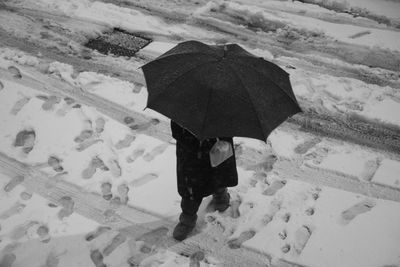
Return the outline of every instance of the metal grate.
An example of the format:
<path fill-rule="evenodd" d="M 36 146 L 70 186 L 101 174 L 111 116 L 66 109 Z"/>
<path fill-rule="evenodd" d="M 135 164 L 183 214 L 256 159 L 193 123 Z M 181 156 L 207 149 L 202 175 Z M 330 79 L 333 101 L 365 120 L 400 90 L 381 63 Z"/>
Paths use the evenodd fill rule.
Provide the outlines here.
<path fill-rule="evenodd" d="M 113 54 L 119 56 L 124 56 L 131 57 L 135 55 L 135 53 L 150 43 L 152 40 L 139 36 L 127 32 L 119 29 L 114 29 L 112 32 L 106 33 L 99 37 L 95 39 L 89 41 L 85 46 L 92 49 L 96 50 L 103 54 Z"/>

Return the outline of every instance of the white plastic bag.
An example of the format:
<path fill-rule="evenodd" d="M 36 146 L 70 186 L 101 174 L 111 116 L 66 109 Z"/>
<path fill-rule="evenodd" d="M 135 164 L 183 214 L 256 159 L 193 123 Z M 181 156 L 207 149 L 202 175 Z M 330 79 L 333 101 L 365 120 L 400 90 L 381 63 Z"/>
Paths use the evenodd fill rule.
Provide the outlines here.
<path fill-rule="evenodd" d="M 217 139 L 217 141 L 213 146 L 210 151 L 210 162 L 212 167 L 215 167 L 219 165 L 226 160 L 232 156 L 233 156 L 233 150 L 232 145 L 228 142 Z"/>

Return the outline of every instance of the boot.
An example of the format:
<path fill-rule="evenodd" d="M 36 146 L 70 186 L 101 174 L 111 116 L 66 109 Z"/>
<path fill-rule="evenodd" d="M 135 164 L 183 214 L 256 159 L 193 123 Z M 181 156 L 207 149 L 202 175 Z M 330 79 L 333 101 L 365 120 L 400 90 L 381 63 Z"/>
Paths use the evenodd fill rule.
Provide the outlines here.
<path fill-rule="evenodd" d="M 193 230 L 196 224 L 197 217 L 196 213 L 195 215 L 187 215 L 183 213 L 182 212 L 179 218 L 179 222 L 175 227 L 173 232 L 173 236 L 176 240 L 181 241 L 187 238 L 187 237 Z"/>
<path fill-rule="evenodd" d="M 210 203 L 210 204 L 213 209 L 218 211 L 221 212 L 225 211 L 230 205 L 230 195 L 225 187 L 220 189 L 218 189 L 213 195 L 213 197 Z"/>
<path fill-rule="evenodd" d="M 173 236 L 176 240 L 181 241 L 187 238 L 187 236 L 191 233 L 194 228 L 196 224 L 197 216 L 197 212 L 201 203 L 202 199 L 202 198 L 196 199 L 198 198 L 193 198 L 183 197 L 181 200 L 181 205 L 182 213 L 181 213 L 179 218 L 179 222 L 176 226 L 173 232 Z"/>

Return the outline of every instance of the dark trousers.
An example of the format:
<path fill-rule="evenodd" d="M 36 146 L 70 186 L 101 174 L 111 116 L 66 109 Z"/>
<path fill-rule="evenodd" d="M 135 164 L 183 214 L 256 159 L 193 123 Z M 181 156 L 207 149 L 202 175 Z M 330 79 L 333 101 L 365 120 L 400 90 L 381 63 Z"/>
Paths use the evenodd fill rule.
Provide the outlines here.
<path fill-rule="evenodd" d="M 196 215 L 201 204 L 202 200 L 202 198 L 187 198 L 185 197 L 181 199 L 181 205 L 182 213 L 185 216 L 198 219 Z M 219 188 L 212 196 L 217 197 L 226 193 L 228 189 L 224 188 Z"/>

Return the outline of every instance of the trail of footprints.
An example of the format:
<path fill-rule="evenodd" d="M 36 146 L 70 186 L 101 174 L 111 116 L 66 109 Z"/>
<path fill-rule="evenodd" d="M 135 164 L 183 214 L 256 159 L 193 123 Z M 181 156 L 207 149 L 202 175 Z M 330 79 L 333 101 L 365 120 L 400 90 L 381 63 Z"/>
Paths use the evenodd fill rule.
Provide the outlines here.
<path fill-rule="evenodd" d="M 100 135 L 104 132 L 106 121 L 103 117 L 98 117 L 93 122 L 88 119 L 84 119 L 84 129 L 74 138 L 74 142 L 77 143 L 76 150 L 80 153 L 93 145 L 103 142 Z M 113 177 L 120 177 L 122 174 L 122 169 L 117 159 L 109 159 L 106 163 L 98 156 L 94 156 L 90 161 L 86 168 L 82 170 L 81 177 L 84 179 L 91 179 L 97 171 L 109 171 Z M 44 102 L 41 107 L 43 111 L 54 111 L 57 105 L 63 100 L 62 107 L 57 110 L 57 115 L 64 116 L 67 112 L 73 108 L 81 108 L 81 105 L 76 103 L 74 99 L 67 97 L 63 99 L 57 96 L 52 95 L 48 96 L 44 95 L 37 95 L 36 97 Z M 141 157 L 147 162 L 152 161 L 166 150 L 169 144 L 165 143 L 157 146 L 149 152 L 145 153 L 145 148 L 135 148 L 126 159 L 126 163 L 132 163 Z M 27 154 L 34 149 L 36 138 L 36 132 L 32 129 L 24 129 L 17 133 L 14 143 L 14 147 L 21 147 L 22 151 Z M 121 203 L 126 204 L 128 201 L 128 193 L 129 189 L 128 185 L 124 184 L 118 186 L 117 191 L 119 195 L 113 198 L 111 191 L 112 186 L 110 182 L 106 182 L 101 185 L 101 191 L 104 199 L 112 201 L 114 203 Z M 50 166 L 56 173 L 59 173 L 58 178 L 67 173 L 62 165 L 62 159 L 55 155 L 50 155 L 46 164 L 39 164 L 38 168 Z M 160 120 L 154 119 L 145 125 L 137 125 L 132 117 L 126 117 L 124 121 L 129 128 L 136 130 L 142 130 L 146 129 L 152 125 L 158 124 Z M 137 137 L 131 133 L 126 135 L 123 139 L 114 144 L 115 149 L 122 149 L 130 147 Z M 137 186 L 142 185 L 158 177 L 158 174 L 149 173 L 133 181 L 130 185 Z M 16 115 L 31 98 L 23 97 L 17 101 L 11 111 L 11 114 Z M 4 190 L 9 191 L 23 181 L 23 176 L 17 176 L 7 186 Z M 16 68 L 10 68 L 10 72 L 14 73 L 16 78 L 20 78 L 20 74 Z M 68 216 L 66 210 L 64 214 L 60 214 L 60 217 Z M 3 90 L 3 83 L 1 85 Z"/>
<path fill-rule="evenodd" d="M 152 231 L 140 239 L 128 241 L 133 256 L 127 261 L 132 266 L 137 266 L 145 257 L 137 255 L 151 253 L 160 238 L 165 238 L 168 228 L 160 228 Z M 95 120 L 93 126 L 90 120 L 86 121 L 87 126 L 74 140 L 77 144 L 76 151 L 81 152 L 95 144 L 103 141 L 99 136 L 104 130 L 106 120 L 100 117 Z M 287 242 L 280 248 L 283 254 L 293 251 L 298 254 L 302 252 L 312 234 L 312 227 L 304 224 L 294 232 L 294 238 L 289 238 L 288 232 L 285 228 L 278 233 L 280 240 L 285 241 L 291 239 L 293 242 Z M 263 192 L 264 195 L 273 197 L 278 191 L 286 185 L 286 180 L 276 180 L 269 182 L 267 178 L 267 172 L 271 170 L 277 158 L 273 156 L 266 166 L 260 166 L 250 181 L 250 186 L 255 186 L 259 181 L 268 185 Z M 62 102 L 62 106 L 55 112 L 59 116 L 64 116 L 72 109 L 82 107 L 74 99 L 67 97 L 63 99 L 55 95 L 47 96 L 39 95 L 36 97 L 44 101 L 41 107 L 44 111 L 53 111 Z M 91 160 L 87 168 L 82 171 L 82 179 L 91 179 L 97 170 L 110 171 L 115 178 L 121 176 L 121 168 L 117 160 L 110 160 L 106 163 L 96 155 Z M 128 200 L 129 185 L 123 183 L 117 186 L 116 193 L 112 193 L 112 183 L 104 181 L 101 185 L 102 197 L 113 204 L 126 204 Z M 104 267 L 104 257 L 109 255 L 128 239 L 124 234 L 118 233 L 101 252 L 97 249 L 90 252 L 90 258 L 96 267 Z M 29 228 L 35 226 L 37 227 L 36 233 L 42 242 L 50 242 L 49 227 L 32 221 L 16 227 L 10 235 L 16 240 L 24 236 Z M 360 214 L 370 211 L 376 205 L 373 200 L 366 199 L 348 208 L 341 213 L 341 223 L 347 224 Z M 23 129 L 15 137 L 14 146 L 21 149 L 23 153 L 27 154 L 35 148 L 36 132 L 32 129 Z M 168 144 L 163 143 L 146 154 L 144 148 L 135 148 L 126 159 L 126 163 L 132 163 L 141 157 L 146 161 L 151 161 L 161 154 L 168 148 Z M 75 202 L 71 197 L 65 196 L 60 199 L 61 208 L 57 214 L 60 220 L 73 214 Z M 256 231 L 251 229 L 240 233 L 238 237 L 227 241 L 228 247 L 232 249 L 240 248 L 242 244 L 256 235 Z M 158 119 L 153 119 L 149 123 L 138 125 L 132 117 L 125 117 L 124 122 L 130 129 L 141 131 L 159 123 Z M 18 202 L 0 214 L 0 219 L 5 220 L 23 211 L 26 205 Z M 51 155 L 48 159 L 47 166 L 51 167 L 56 173 L 65 173 L 61 159 L 55 155 Z M 133 134 L 128 134 L 113 146 L 117 150 L 130 147 L 137 137 Z M 297 146 L 295 152 L 299 154 L 306 154 L 309 149 L 320 142 L 321 138 L 315 138 Z M 10 111 L 15 117 L 31 99 L 23 95 L 14 105 Z M 239 209 L 241 202 L 240 197 L 231 201 L 230 218 L 237 219 L 241 216 Z M 148 173 L 130 183 L 133 186 L 139 186 L 157 178 L 157 174 Z M 12 178 L 2 190 L 9 192 L 24 181 L 24 177 L 19 175 Z M 0 261 L 0 266 L 12 266 L 16 259 L 16 255 L 11 252 L 3 255 Z M 85 236 L 88 243 L 111 229 L 103 226 Z M 269 213 L 265 215 L 262 224 L 266 226 L 272 221 L 280 208 L 278 203 Z M 190 266 L 199 266 L 199 262 L 205 258 L 203 253 L 196 253 L 190 256 Z M 22 75 L 18 68 L 12 66 L 8 69 L 15 79 L 21 79 Z M 304 210 L 305 216 L 314 216 L 315 210 L 312 206 Z M 310 195 L 315 202 L 319 197 L 320 189 L 316 188 Z M 281 218 L 283 223 L 287 224 L 291 219 L 291 215 L 288 211 Z M 23 191 L 20 196 L 22 200 L 29 200 L 33 194 Z M 4 85 L 0 80 L 0 91 L 4 89 Z M 209 216 L 209 222 L 215 221 Z M 54 258 L 56 263 L 57 259 L 49 256 L 50 260 Z M 52 207 L 57 207 L 56 205 L 48 204 Z"/>
<path fill-rule="evenodd" d="M 282 201 L 274 197 L 277 192 L 286 185 L 286 181 L 282 180 L 276 180 L 269 182 L 267 178 L 268 174 L 262 171 L 256 171 L 250 181 L 250 186 L 254 186 L 259 182 L 266 184 L 266 188 L 263 192 L 264 195 L 269 196 L 273 198 L 267 212 L 263 217 L 260 223 L 262 227 L 267 227 L 270 222 L 275 219 L 282 221 L 284 227 L 278 234 L 279 238 L 284 242 L 281 248 L 282 253 L 286 254 L 292 251 L 298 255 L 302 252 L 312 234 L 312 226 L 304 225 L 294 231 L 292 238 L 286 228 L 286 226 L 292 218 L 292 214 L 289 212 L 284 213 L 280 218 L 275 217 L 281 209 Z M 237 249 L 241 247 L 243 243 L 251 239 L 256 235 L 257 231 L 256 229 L 250 229 L 240 233 L 238 237 L 227 240 L 227 246 L 232 249 Z M 314 205 L 307 203 L 308 207 L 304 208 L 303 212 L 304 216 L 312 216 L 316 213 L 314 208 L 315 202 L 319 197 L 321 189 L 317 187 L 308 192 L 308 196 L 314 203 Z M 242 216 L 239 210 L 240 205 L 244 204 L 238 196 L 236 199 L 231 200 L 229 212 L 227 212 L 232 219 L 237 220 Z M 209 223 L 220 226 L 225 231 L 224 225 L 212 215 L 208 215 L 205 220 Z M 346 216 L 351 217 L 354 213 L 354 208 L 350 211 L 345 211 Z M 250 202 L 250 209 L 252 206 Z"/>
<path fill-rule="evenodd" d="M 131 266 L 147 266 L 153 262 L 154 262 L 152 255 L 156 254 L 158 250 L 163 249 L 159 247 L 162 242 L 168 238 L 167 234 L 169 230 L 165 227 L 159 227 L 144 234 L 136 238 L 128 237 L 126 233 L 122 232 L 118 232 L 101 248 L 95 248 L 90 253 L 90 257 L 93 263 L 97 267 L 102 266 L 106 266 L 104 263 L 104 258 L 108 256 L 119 247 L 126 242 L 129 249 L 130 256 L 126 262 Z M 112 230 L 110 227 L 104 226 L 100 226 L 94 231 L 87 234 L 84 239 L 88 242 L 91 242 L 100 236 Z M 195 255 L 191 261 L 196 262 L 201 261 L 201 255 Z"/>
<path fill-rule="evenodd" d="M 112 208 L 104 212 L 105 217 L 113 217 L 113 206 L 128 203 L 129 186 L 140 186 L 159 177 L 154 173 L 147 173 L 128 184 L 123 183 L 116 186 L 111 182 L 105 182 L 100 185 L 102 197 L 111 203 Z M 84 121 L 84 129 L 73 139 L 77 146 L 76 151 L 81 152 L 95 144 L 103 141 L 101 135 L 104 131 L 106 120 L 99 116 L 93 123 L 89 120 Z M 38 95 L 37 98 L 43 101 L 41 108 L 44 112 L 55 112 L 59 116 L 64 116 L 72 109 L 78 109 L 82 106 L 76 103 L 75 100 L 67 97 L 63 99 L 57 96 L 48 96 Z M 90 161 L 88 165 L 82 172 L 82 179 L 90 179 L 98 171 L 108 171 L 114 177 L 121 177 L 122 171 L 117 159 L 111 159 L 105 162 L 100 156 L 95 156 Z M 36 227 L 35 231 L 39 240 L 45 243 L 50 242 L 51 238 L 49 226 L 36 221 L 29 221 L 18 225 L 8 234 L 12 240 L 17 241 L 25 236 L 31 227 Z M 125 242 L 127 237 L 119 232 L 102 251 L 96 249 L 89 254 L 95 266 L 105 266 L 103 259 Z M 35 129 L 27 128 L 17 133 L 13 145 L 25 154 L 29 154 L 34 148 L 37 137 Z M 164 143 L 147 152 L 144 148 L 135 148 L 126 159 L 126 163 L 132 163 L 140 157 L 146 162 L 152 161 L 169 147 Z M 136 239 L 131 250 L 148 255 L 154 250 L 153 246 L 157 244 L 157 240 L 150 241 L 150 236 L 166 236 L 168 228 L 162 228 L 144 237 L 142 241 Z M 47 162 L 32 167 L 37 169 L 49 167 L 56 173 L 51 179 L 54 183 L 49 183 L 49 186 L 55 185 L 57 179 L 68 173 L 63 166 L 63 159 L 56 155 L 49 155 Z M 48 203 L 50 208 L 59 208 L 57 215 L 58 219 L 63 220 L 71 215 L 75 208 L 75 200 L 69 196 L 64 196 L 59 199 L 59 205 Z M 25 191 L 20 194 L 22 202 L 18 201 L 6 210 L 0 213 L 0 220 L 6 220 L 24 211 L 27 204 L 23 203 L 32 197 L 31 193 Z M 116 150 L 130 147 L 136 139 L 135 134 L 127 134 L 125 138 L 114 144 Z M 2 188 L 6 192 L 11 192 L 15 187 L 24 182 L 25 177 L 21 175 L 16 175 Z M 10 111 L 11 115 L 16 116 L 26 105 L 31 99 L 23 95 L 14 105 Z M 12 266 L 16 259 L 16 255 L 12 253 L 13 249 L 10 246 L 10 253 L 3 253 L 0 259 L 0 266 Z M 101 227 L 97 231 L 86 236 L 88 242 L 96 238 L 111 229 L 107 227 Z M 58 256 L 50 253 L 45 261 L 48 266 L 58 266 Z M 156 119 L 145 125 L 131 125 L 130 129 L 139 130 L 144 130 L 160 121 Z M 129 259 L 132 263 L 136 261 L 136 256 Z M 16 78 L 20 78 L 17 71 L 11 68 L 15 72 Z M 5 87 L 0 83 L 0 91 Z M 143 255 L 139 259 L 144 259 Z"/>

